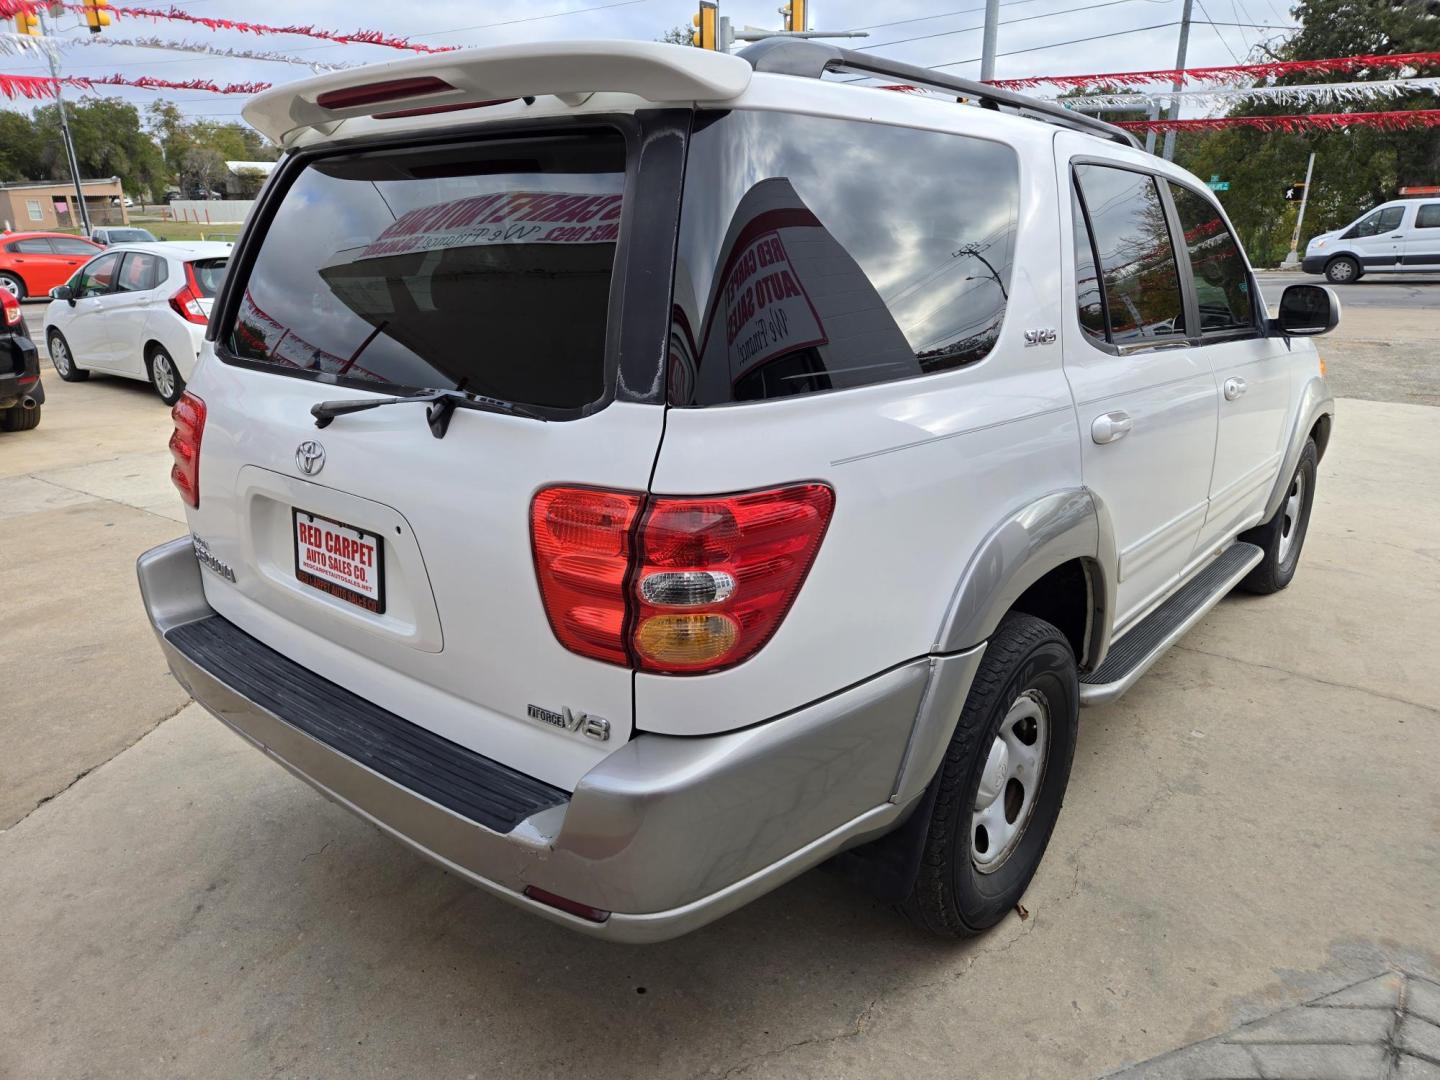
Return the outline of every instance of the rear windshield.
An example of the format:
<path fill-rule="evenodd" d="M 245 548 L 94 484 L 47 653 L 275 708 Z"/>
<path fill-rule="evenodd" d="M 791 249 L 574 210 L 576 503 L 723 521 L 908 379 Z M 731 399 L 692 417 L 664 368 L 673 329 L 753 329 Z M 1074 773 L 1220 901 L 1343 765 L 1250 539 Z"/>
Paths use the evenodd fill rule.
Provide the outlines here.
<path fill-rule="evenodd" d="M 148 231 L 143 229 L 117 228 L 119 229 L 107 229 L 104 234 L 111 243 L 154 242 L 157 238 Z"/>
<path fill-rule="evenodd" d="M 624 185 L 625 146 L 618 132 L 606 132 L 362 153 L 321 159 L 309 165 L 290 186 L 263 239 L 226 344 L 239 358 L 380 388 L 463 390 L 533 405 L 572 410 L 597 401 L 604 393 L 606 323 Z"/>
<path fill-rule="evenodd" d="M 224 257 L 192 261 L 190 265 L 202 298 L 213 298 L 217 293 L 224 278 L 227 261 Z"/>

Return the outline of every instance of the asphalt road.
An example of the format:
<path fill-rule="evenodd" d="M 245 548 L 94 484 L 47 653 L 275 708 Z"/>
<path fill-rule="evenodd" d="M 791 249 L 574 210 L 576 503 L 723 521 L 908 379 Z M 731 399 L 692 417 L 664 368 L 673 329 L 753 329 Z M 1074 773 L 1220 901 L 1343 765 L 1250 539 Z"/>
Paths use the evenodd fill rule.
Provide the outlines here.
<path fill-rule="evenodd" d="M 1332 286 L 1342 302 L 1342 310 L 1352 308 L 1379 308 L 1433 310 L 1440 306 L 1440 272 L 1430 274 L 1409 276 L 1385 274 L 1371 274 L 1352 284 Z M 1261 289 L 1272 309 L 1278 302 L 1285 286 L 1299 283 L 1328 284 L 1322 276 L 1298 272 L 1262 271 L 1259 275 Z"/>

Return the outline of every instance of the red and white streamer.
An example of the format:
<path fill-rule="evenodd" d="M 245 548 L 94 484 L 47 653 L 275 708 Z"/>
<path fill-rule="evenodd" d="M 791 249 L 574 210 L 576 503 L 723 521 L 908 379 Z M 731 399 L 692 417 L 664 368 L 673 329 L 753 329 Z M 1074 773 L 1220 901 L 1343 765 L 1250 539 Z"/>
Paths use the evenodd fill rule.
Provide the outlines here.
<path fill-rule="evenodd" d="M 992 81 L 992 85 L 1007 89 L 1030 89 L 1048 85 L 1067 89 L 1090 90 L 1114 87 L 1166 84 L 1222 83 L 1237 84 L 1297 74 L 1350 74 L 1360 72 L 1382 72 L 1412 71 L 1440 67 L 1440 52 L 1413 53 L 1382 55 L 1361 55 L 1337 58 L 1295 61 L 1273 61 L 1255 64 L 1193 68 L 1069 75 L 1039 76 Z"/>
<path fill-rule="evenodd" d="M 1147 108 L 1153 104 L 1165 105 L 1169 103 L 1210 105 L 1229 104 L 1241 101 L 1255 101 L 1294 106 L 1325 106 L 1384 98 L 1398 98 L 1414 93 L 1440 93 L 1440 78 L 1426 78 L 1364 82 L 1326 83 L 1297 86 L 1230 87 L 1128 94 L 1109 94 L 1057 99 L 1058 104 L 1078 112 L 1091 112 Z"/>
<path fill-rule="evenodd" d="M 1402 111 L 1270 116 L 1238 116 L 1191 119 L 1124 121 L 1117 126 L 1136 132 L 1209 132 L 1238 127 L 1263 131 L 1297 132 L 1316 131 L 1340 131 L 1360 127 L 1391 131 L 1402 131 L 1440 127 L 1440 109 Z"/>
<path fill-rule="evenodd" d="M 104 35 L 90 35 L 83 38 L 63 39 L 65 45 L 94 46 L 113 46 L 184 52 L 221 57 L 282 63 L 306 67 L 317 72 L 327 72 L 361 66 L 353 63 L 308 59 L 277 51 L 230 48 L 200 42 L 170 41 L 156 37 L 115 38 Z"/>
<path fill-rule="evenodd" d="M 225 30 L 260 35 L 282 34 L 307 37 L 339 44 L 369 44 L 400 50 L 429 54 L 453 51 L 456 46 L 432 46 L 414 42 L 375 30 L 361 29 L 346 34 L 310 25 L 288 25 L 280 26 L 196 15 L 172 6 L 168 10 L 126 6 L 108 6 L 107 10 L 113 18 L 145 18 L 186 23 L 215 31 Z M 83 13 L 85 9 L 81 2 L 65 2 L 65 9 Z M 15 0 L 0 0 L 2 4 Z"/>
<path fill-rule="evenodd" d="M 196 90 L 222 94 L 253 95 L 269 88 L 273 84 L 262 82 L 232 83 L 219 84 L 207 79 L 176 81 L 145 76 L 133 77 L 114 75 L 84 77 L 70 76 L 57 79 L 53 77 L 0 74 L 0 93 L 11 99 L 22 97 L 32 99 L 53 98 L 62 86 L 89 92 L 100 86 L 125 86 L 150 90 Z"/>

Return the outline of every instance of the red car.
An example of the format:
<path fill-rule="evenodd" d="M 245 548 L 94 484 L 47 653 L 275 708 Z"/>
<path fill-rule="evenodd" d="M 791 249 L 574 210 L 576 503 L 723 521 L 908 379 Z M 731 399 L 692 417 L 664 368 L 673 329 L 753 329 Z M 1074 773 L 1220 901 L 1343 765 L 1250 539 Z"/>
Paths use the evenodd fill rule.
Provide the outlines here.
<path fill-rule="evenodd" d="M 45 232 L 9 232 L 0 235 L 0 287 L 20 301 L 29 297 L 45 297 L 51 288 L 66 282 L 79 267 L 105 249 L 87 239 L 63 233 Z"/>

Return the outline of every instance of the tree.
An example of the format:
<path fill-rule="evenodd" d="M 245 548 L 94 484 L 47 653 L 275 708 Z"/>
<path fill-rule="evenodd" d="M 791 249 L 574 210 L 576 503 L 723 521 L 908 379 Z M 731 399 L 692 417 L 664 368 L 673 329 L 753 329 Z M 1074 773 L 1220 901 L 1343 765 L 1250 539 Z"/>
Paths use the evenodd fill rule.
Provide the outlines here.
<path fill-rule="evenodd" d="M 209 194 L 227 173 L 226 160 L 218 150 L 210 146 L 196 145 L 187 150 L 181 162 L 180 176 L 182 191 L 187 191 L 194 186 L 204 192 L 203 198 L 210 198 Z"/>
<path fill-rule="evenodd" d="M 693 46 L 692 27 L 683 24 L 668 29 L 656 40 L 665 43 L 688 46 Z"/>
<path fill-rule="evenodd" d="M 44 174 L 39 154 L 39 138 L 34 123 L 30 116 L 18 112 L 0 111 L 0 180 L 7 181 L 35 180 L 43 178 Z"/>
<path fill-rule="evenodd" d="M 280 151 L 257 131 L 237 123 L 200 120 L 187 121 L 177 106 L 172 102 L 160 100 L 149 105 L 146 117 L 150 130 L 161 146 L 169 173 L 183 190 L 198 185 L 208 191 L 227 174 L 226 161 L 274 161 Z"/>
<path fill-rule="evenodd" d="M 118 98 L 87 98 L 64 103 L 82 179 L 117 176 L 126 192 L 139 193 L 155 190 L 164 181 L 165 167 L 160 150 L 141 128 L 139 114 L 134 106 Z M 71 178 L 60 129 L 58 104 L 49 104 L 35 109 L 33 123 L 37 179 L 67 180 Z"/>
<path fill-rule="evenodd" d="M 1393 132 L 1357 127 L 1345 132 L 1290 134 L 1231 129 L 1180 140 L 1180 162 L 1200 174 L 1218 173 L 1231 183 L 1225 206 L 1256 264 L 1274 264 L 1288 251 L 1296 206 L 1284 201 L 1284 186 L 1303 179 L 1308 153 L 1317 154 L 1301 246 L 1310 236 L 1341 226 L 1379 202 L 1395 197 L 1399 186 L 1440 183 L 1440 130 Z M 1391 54 L 1440 50 L 1440 20 L 1427 16 L 1418 5 L 1359 4 L 1351 0 L 1301 0 L 1292 11 L 1303 28 L 1275 52 L 1278 60 L 1306 60 L 1364 54 Z M 1318 111 L 1384 111 L 1440 108 L 1440 97 L 1432 93 L 1411 93 L 1399 98 L 1364 99 Z M 1393 72 L 1370 74 L 1292 75 L 1276 81 L 1289 84 L 1393 78 Z M 1294 106 L 1257 102 L 1236 106 L 1228 115 L 1274 115 L 1298 111 Z"/>

